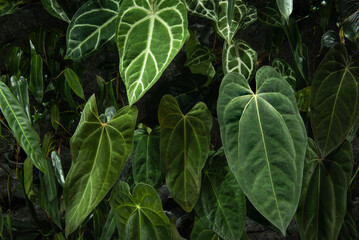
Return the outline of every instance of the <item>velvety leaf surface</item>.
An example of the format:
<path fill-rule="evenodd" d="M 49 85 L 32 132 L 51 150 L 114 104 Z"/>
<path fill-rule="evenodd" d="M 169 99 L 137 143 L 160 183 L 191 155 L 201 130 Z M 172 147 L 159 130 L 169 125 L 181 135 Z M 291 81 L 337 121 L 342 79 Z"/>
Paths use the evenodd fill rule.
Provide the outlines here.
<path fill-rule="evenodd" d="M 70 22 L 70 20 L 67 15 L 64 11 L 62 7 L 58 4 L 57 0 L 41 0 L 42 3 L 44 8 L 52 15 L 55 17 L 67 22 Z"/>
<path fill-rule="evenodd" d="M 195 206 L 195 210 L 204 225 L 212 230 L 223 239 L 230 240 L 237 240 L 243 234 L 246 215 L 246 203 L 245 196 L 239 184 L 228 166 L 223 149 L 220 149 L 217 153 L 208 160 L 203 172 L 203 177 L 200 198 Z"/>
<path fill-rule="evenodd" d="M 171 239 L 170 223 L 162 208 L 161 200 L 156 191 L 149 185 L 142 183 L 136 185 L 133 191 L 133 194 L 130 193 L 130 189 L 128 184 L 124 182 L 119 182 L 112 191 L 110 199 L 110 204 L 114 212 L 120 240 L 167 240 Z"/>
<path fill-rule="evenodd" d="M 158 117 L 161 128 L 160 146 L 161 162 L 162 168 L 165 175 L 167 185 L 174 199 L 185 211 L 190 212 L 193 208 L 199 197 L 201 184 L 201 171 L 205 164 L 209 150 L 210 138 L 210 130 L 212 126 L 212 116 L 206 105 L 202 102 L 197 103 L 185 116 L 181 111 L 175 98 L 170 95 L 165 95 L 161 100 L 158 112 Z"/>
<path fill-rule="evenodd" d="M 45 159 L 41 151 L 40 145 L 40 141 L 39 137 L 33 128 L 30 122 L 28 117 L 23 108 L 19 103 L 10 90 L 4 83 L 0 81 L 0 108 L 9 126 L 13 132 L 17 140 L 20 145 L 31 159 L 34 165 L 41 171 L 45 172 Z"/>
<path fill-rule="evenodd" d="M 195 48 L 189 56 L 187 60 L 184 65 L 185 66 L 197 66 L 207 62 L 211 62 L 216 59 L 216 57 L 209 48 L 204 46 L 199 45 L 195 47 Z"/>
<path fill-rule="evenodd" d="M 220 237 L 215 234 L 212 230 L 208 229 L 205 228 L 205 227 L 199 218 L 195 218 L 194 226 L 193 227 L 190 238 L 192 240 L 220 240 Z"/>
<path fill-rule="evenodd" d="M 126 87 L 127 95 L 130 105 L 139 100 L 155 83 L 160 77 L 165 69 L 182 47 L 186 39 L 187 25 L 187 10 L 184 0 L 155 0 L 150 2 L 146 1 L 123 0 L 120 7 L 119 17 L 116 36 L 116 40 L 119 51 L 120 61 L 120 73 Z"/>
<path fill-rule="evenodd" d="M 353 166 L 353 156 L 351 144 L 347 141 L 342 144 L 340 148 L 330 154 L 324 159 L 320 159 L 319 152 L 314 141 L 309 140 L 308 151 L 306 157 L 305 169 L 303 177 L 303 187 L 300 202 L 296 216 L 297 225 L 302 239 L 315 240 L 323 239 L 330 240 L 334 240 L 338 239 L 338 235 L 344 220 L 346 214 L 347 202 L 347 193 Z"/>
<path fill-rule="evenodd" d="M 258 70 L 256 76 L 256 93 L 253 92 L 245 79 L 237 73 L 233 72 L 225 75 L 220 88 L 217 109 L 222 141 L 229 166 L 239 183 L 242 189 L 255 208 L 284 234 L 286 229 L 294 214 L 299 200 L 302 178 L 303 165 L 306 148 L 306 134 L 304 125 L 298 111 L 293 91 L 289 85 L 274 68 L 267 66 Z"/>
<path fill-rule="evenodd" d="M 67 67 L 64 71 L 65 80 L 77 96 L 78 96 L 83 99 L 85 99 L 84 93 L 80 80 L 78 76 L 72 69 L 68 68 Z"/>
<path fill-rule="evenodd" d="M 222 58 L 223 70 L 224 74 L 231 72 L 236 72 L 243 76 L 247 81 L 251 80 L 255 72 L 257 59 L 257 55 L 256 51 L 249 46 L 245 41 L 238 39 L 233 39 L 231 44 L 229 45 L 225 42 L 223 49 Z"/>
<path fill-rule="evenodd" d="M 64 196 L 66 207 L 66 236 L 72 233 L 102 200 L 117 180 L 132 151 L 133 145 L 133 136 L 137 115 L 137 108 L 127 106 L 118 111 L 110 121 L 103 123 L 99 120 L 95 98 L 93 95 L 88 101 L 84 109 L 78 126 L 70 142 L 72 161 L 72 165 L 68 174 L 65 179 L 64 192 Z"/>
<path fill-rule="evenodd" d="M 72 18 L 71 22 L 68 27 L 66 39 L 67 50 L 66 53 L 66 58 L 73 59 L 80 59 L 90 55 L 103 47 L 107 43 L 113 40 L 115 36 L 116 23 L 119 7 L 119 0 L 90 0 L 80 7 Z"/>
<path fill-rule="evenodd" d="M 319 66 L 312 81 L 311 92 L 311 124 L 313 131 L 315 140 L 320 148 L 323 158 L 340 145 L 344 140 L 358 118 L 359 114 L 359 94 L 358 90 L 359 72 L 359 58 L 356 54 L 351 61 L 349 58 L 346 49 L 343 45 L 335 45 L 329 51 Z"/>

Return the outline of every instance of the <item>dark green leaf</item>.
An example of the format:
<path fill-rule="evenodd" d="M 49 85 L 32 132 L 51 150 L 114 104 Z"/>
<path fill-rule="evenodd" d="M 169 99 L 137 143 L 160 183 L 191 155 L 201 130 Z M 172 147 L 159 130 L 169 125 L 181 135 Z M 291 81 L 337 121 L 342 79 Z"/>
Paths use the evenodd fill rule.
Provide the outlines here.
<path fill-rule="evenodd" d="M 200 16 L 201 17 L 206 18 L 215 22 L 217 21 L 217 17 L 218 5 L 217 0 L 186 0 L 187 6 L 189 13 Z"/>
<path fill-rule="evenodd" d="M 30 69 L 30 78 L 29 89 L 33 94 L 36 100 L 40 103 L 42 103 L 42 99 L 44 90 L 43 81 L 43 61 L 40 55 L 38 54 L 32 54 L 31 58 Z"/>
<path fill-rule="evenodd" d="M 273 60 L 272 65 L 277 71 L 277 72 L 281 74 L 282 78 L 284 78 L 289 84 L 292 88 L 294 91 L 296 88 L 296 83 L 295 72 L 293 68 L 287 63 L 282 59 L 277 58 Z"/>
<path fill-rule="evenodd" d="M 340 239 L 359 239 L 359 235 L 357 225 L 356 227 L 356 223 L 352 215 L 349 210 L 347 210 L 342 227 L 340 233 Z"/>
<path fill-rule="evenodd" d="M 137 108 L 127 106 L 123 108 L 108 122 L 104 123 L 99 120 L 95 97 L 93 95 L 88 101 L 84 109 L 78 126 L 70 141 L 72 160 L 72 165 L 68 174 L 65 179 L 64 192 L 64 197 L 66 205 L 66 236 L 73 232 L 102 200 L 118 179 L 122 170 L 130 155 L 133 147 L 133 134 L 137 116 Z"/>
<path fill-rule="evenodd" d="M 21 75 L 18 79 L 15 75 L 10 78 L 10 82 L 12 90 L 18 101 L 23 107 L 24 110 L 27 115 L 30 122 L 31 122 L 31 118 L 30 107 L 28 91 L 28 84 L 26 79 L 22 76 Z"/>
<path fill-rule="evenodd" d="M 67 22 L 70 22 L 70 20 L 65 12 L 62 7 L 58 4 L 57 0 L 41 0 L 43 6 L 49 13 L 55 17 Z"/>
<path fill-rule="evenodd" d="M 220 240 L 220 237 L 215 234 L 212 230 L 206 229 L 199 218 L 195 218 L 194 226 L 193 227 L 190 238 L 192 240 Z"/>
<path fill-rule="evenodd" d="M 161 128 L 160 149 L 162 170 L 165 174 L 166 182 L 173 198 L 185 211 L 190 212 L 193 208 L 198 199 L 200 193 L 201 179 L 201 171 L 205 164 L 209 150 L 210 138 L 210 132 L 212 125 L 212 117 L 210 112 L 205 104 L 201 102 L 197 103 L 185 116 L 181 111 L 175 98 L 170 95 L 165 95 L 161 100 L 159 107 L 158 114 L 159 121 Z"/>
<path fill-rule="evenodd" d="M 57 130 L 59 125 L 60 120 L 60 116 L 59 109 L 57 104 L 53 104 L 51 108 L 51 123 L 54 129 Z"/>
<path fill-rule="evenodd" d="M 114 212 L 120 240 L 167 240 L 171 239 L 170 223 L 162 208 L 162 206 L 160 198 L 154 189 L 148 185 L 143 183 L 137 184 L 131 195 L 128 184 L 124 182 L 119 182 L 112 191 L 110 199 L 110 204 Z"/>
<path fill-rule="evenodd" d="M 340 0 L 342 1 L 338 1 L 338 6 L 339 14 L 342 20 L 342 26 L 343 32 L 346 38 L 347 38 L 351 41 L 354 42 L 358 39 L 359 27 L 359 5 L 358 1 L 348 0 Z"/>
<path fill-rule="evenodd" d="M 24 173 L 24 186 L 25 192 L 28 198 L 33 202 L 34 202 L 35 198 L 35 194 L 33 188 L 33 165 L 30 158 L 26 158 L 25 162 L 24 160 L 24 165 L 23 169 Z"/>
<path fill-rule="evenodd" d="M 104 240 L 108 240 L 112 239 L 112 237 L 114 233 L 116 228 L 116 224 L 115 220 L 114 211 L 115 210 L 111 209 L 108 215 L 104 226 L 103 227 L 100 238 L 98 239 Z"/>
<path fill-rule="evenodd" d="M 83 99 L 85 99 L 85 98 L 82 86 L 80 80 L 78 76 L 72 69 L 68 68 L 67 67 L 64 71 L 65 78 L 68 85 L 69 85 L 76 95 Z"/>
<path fill-rule="evenodd" d="M 208 47 L 197 45 L 196 47 L 189 56 L 187 60 L 184 65 L 185 66 L 194 66 L 196 67 L 204 63 L 210 63 L 215 60 L 216 57 Z"/>
<path fill-rule="evenodd" d="M 310 101 L 311 87 L 309 86 L 302 89 L 295 93 L 295 96 L 297 101 L 298 109 L 303 112 L 309 112 L 310 110 Z"/>
<path fill-rule="evenodd" d="M 228 23 L 229 25 L 232 21 L 235 7 L 236 3 L 236 0 L 228 0 L 227 18 Z"/>
<path fill-rule="evenodd" d="M 56 151 L 52 151 L 51 153 L 51 157 L 52 163 L 55 173 L 55 175 L 59 184 L 63 187 L 65 182 L 65 179 L 63 171 L 60 157 Z"/>
<path fill-rule="evenodd" d="M 337 43 L 339 43 L 340 42 L 338 33 L 332 30 L 330 30 L 323 34 L 321 41 L 321 49 L 326 48 L 330 48 Z"/>
<path fill-rule="evenodd" d="M 9 72 L 17 77 L 21 74 L 21 64 L 23 52 L 21 48 L 13 46 L 13 47 L 10 48 L 8 53 L 7 56 L 6 62 L 6 66 Z"/>
<path fill-rule="evenodd" d="M 270 1 L 265 1 L 265 5 L 262 7 L 258 8 L 258 19 L 262 22 L 270 26 L 275 27 L 281 28 L 282 26 L 280 13 L 278 11 L 274 2 Z"/>
<path fill-rule="evenodd" d="M 4 221 L 1 207 L 0 210 L 0 237 L 4 236 L 3 235 L 2 232 L 3 234 Z"/>

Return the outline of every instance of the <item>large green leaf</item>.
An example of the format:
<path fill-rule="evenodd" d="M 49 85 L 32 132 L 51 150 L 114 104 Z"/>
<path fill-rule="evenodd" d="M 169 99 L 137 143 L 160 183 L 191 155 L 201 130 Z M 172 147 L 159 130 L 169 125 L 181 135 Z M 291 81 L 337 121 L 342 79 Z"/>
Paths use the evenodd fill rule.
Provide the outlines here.
<path fill-rule="evenodd" d="M 229 72 L 237 72 L 244 77 L 247 81 L 251 80 L 255 72 L 257 59 L 257 55 L 256 51 L 251 48 L 245 41 L 238 39 L 233 39 L 231 44 L 229 45 L 225 42 L 222 55 L 223 72 L 225 74 Z"/>
<path fill-rule="evenodd" d="M 323 239 L 328 240 L 337 240 L 346 213 L 347 205 L 347 193 L 353 166 L 353 156 L 351 144 L 346 140 L 341 147 L 327 156 L 325 159 L 322 159 L 315 143 L 309 138 L 308 150 L 306 158 L 304 175 L 303 176 L 303 187 L 300 202 L 296 216 L 297 225 L 302 239 L 315 240 Z"/>
<path fill-rule="evenodd" d="M 54 166 L 55 175 L 59 184 L 63 187 L 65 183 L 65 179 L 62 167 L 61 160 L 59 155 L 56 151 L 52 151 L 51 153 L 51 157 L 53 168 Z"/>
<path fill-rule="evenodd" d="M 192 240 L 220 240 L 220 237 L 215 234 L 216 233 L 209 229 L 206 229 L 205 227 L 199 218 L 195 218 L 194 226 L 193 227 L 190 238 Z"/>
<path fill-rule="evenodd" d="M 218 2 L 215 0 L 186 0 L 188 11 L 192 14 L 212 20 L 217 23 Z"/>
<path fill-rule="evenodd" d="M 149 128 L 146 129 L 142 128 L 136 130 L 134 136 L 134 149 L 132 155 L 132 171 L 135 183 L 137 184 L 141 182 L 146 183 L 156 188 L 161 185 L 163 179 L 162 174 L 160 167 L 160 127 L 156 127 L 152 130 Z"/>
<path fill-rule="evenodd" d="M 62 7 L 58 4 L 57 0 L 41 0 L 43 6 L 49 13 L 55 17 L 60 19 L 69 23 L 70 21 L 70 20 L 65 12 Z"/>
<path fill-rule="evenodd" d="M 160 77 L 165 69 L 182 47 L 186 39 L 187 25 L 187 10 L 184 0 L 162 0 L 142 1 L 124 0 L 121 4 L 120 8 L 117 32 L 117 43 L 119 51 L 120 61 L 119 69 L 123 80 L 126 86 L 127 95 L 130 105 L 139 100 L 155 83 Z"/>
<path fill-rule="evenodd" d="M 124 182 L 119 182 L 112 191 L 110 199 L 110 204 L 114 212 L 120 240 L 167 240 L 171 239 L 170 223 L 162 208 L 161 200 L 156 191 L 149 185 L 142 183 L 136 185 L 131 196 L 129 185 Z"/>
<path fill-rule="evenodd" d="M 220 88 L 217 109 L 222 141 L 229 166 L 242 188 L 244 192 L 255 208 L 284 234 L 287 227 L 295 212 L 299 200 L 306 143 L 306 134 L 304 125 L 298 111 L 293 91 L 289 85 L 274 68 L 267 66 L 258 70 L 256 76 L 256 94 L 252 91 L 247 81 L 237 73 L 228 73 L 224 78 Z"/>
<path fill-rule="evenodd" d="M 196 212 L 204 225 L 212 230 L 223 239 L 230 240 L 237 240 L 243 234 L 246 215 L 246 200 L 240 186 L 229 168 L 222 148 L 216 154 L 209 159 L 203 171 L 204 175 L 202 180 L 201 193 L 200 197 L 195 207 Z"/>
<path fill-rule="evenodd" d="M 119 0 L 90 0 L 81 6 L 74 15 L 68 27 L 66 39 L 67 45 L 66 58 L 73 59 L 80 59 L 90 55 L 103 47 L 107 43 L 113 40 L 115 36 L 116 22 L 119 6 Z"/>
<path fill-rule="evenodd" d="M 277 5 L 280 12 L 285 18 L 288 22 L 289 16 L 293 10 L 293 0 L 276 0 Z"/>
<path fill-rule="evenodd" d="M 22 76 L 21 75 L 18 79 L 16 76 L 11 76 L 10 81 L 12 91 L 16 97 L 18 101 L 22 106 L 24 110 L 27 115 L 30 122 L 31 122 L 31 118 L 30 107 L 28 89 L 28 84 L 26 79 Z"/>
<path fill-rule="evenodd" d="M 72 165 L 68 174 L 65 179 L 64 192 L 64 196 L 66 207 L 66 234 L 67 236 L 74 231 L 101 201 L 116 182 L 120 174 L 132 151 L 133 145 L 133 136 L 137 115 L 137 108 L 127 106 L 123 108 L 109 121 L 105 123 L 101 122 L 98 115 L 95 97 L 93 95 L 88 101 L 84 109 L 78 126 L 70 141 L 72 160 Z"/>
<path fill-rule="evenodd" d="M 0 107 L 3 114 L 15 136 L 17 140 L 20 145 L 31 159 L 34 165 L 41 171 L 45 172 L 45 160 L 40 147 L 40 141 L 39 137 L 33 128 L 23 108 L 16 99 L 13 95 L 9 89 L 4 83 L 0 81 Z"/>
<path fill-rule="evenodd" d="M 335 45 L 329 51 L 319 66 L 312 81 L 311 92 L 311 101 L 310 105 L 311 113 L 311 124 L 315 139 L 323 155 L 323 158 L 340 145 L 344 140 L 353 126 L 359 115 L 359 94 L 358 90 L 359 72 L 359 58 L 357 54 L 351 61 L 348 55 L 346 49 L 343 45 Z"/>
<path fill-rule="evenodd" d="M 201 102 L 197 103 L 185 116 L 181 111 L 175 98 L 170 95 L 165 95 L 161 100 L 159 107 L 158 114 L 159 122 L 161 127 L 160 150 L 162 167 L 165 174 L 166 182 L 173 198 L 185 211 L 190 212 L 193 208 L 198 199 L 200 193 L 201 179 L 201 171 L 205 164 L 209 150 L 210 138 L 210 130 L 212 126 L 212 117 L 210 112 L 205 104 Z"/>

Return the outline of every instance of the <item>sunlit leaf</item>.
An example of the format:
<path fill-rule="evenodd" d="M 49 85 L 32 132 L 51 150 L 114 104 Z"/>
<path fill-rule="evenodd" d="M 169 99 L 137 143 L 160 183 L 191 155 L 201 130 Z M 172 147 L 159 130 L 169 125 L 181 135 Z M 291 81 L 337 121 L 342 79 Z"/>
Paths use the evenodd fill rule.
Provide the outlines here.
<path fill-rule="evenodd" d="M 115 220 L 114 211 L 115 210 L 111 209 L 108 215 L 105 223 L 102 230 L 100 238 L 102 240 L 110 240 L 112 237 L 114 233 L 116 228 L 116 224 Z"/>
<path fill-rule="evenodd" d="M 296 98 L 299 111 L 305 112 L 309 112 L 310 110 L 310 101 L 311 87 L 309 86 L 302 89 L 295 93 L 295 96 Z"/>

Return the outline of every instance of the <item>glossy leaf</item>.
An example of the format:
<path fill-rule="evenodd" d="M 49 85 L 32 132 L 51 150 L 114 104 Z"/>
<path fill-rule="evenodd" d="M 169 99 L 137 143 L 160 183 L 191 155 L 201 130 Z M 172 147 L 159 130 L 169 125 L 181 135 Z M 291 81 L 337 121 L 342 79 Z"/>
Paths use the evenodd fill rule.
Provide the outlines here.
<path fill-rule="evenodd" d="M 321 49 L 326 48 L 330 48 L 337 43 L 339 43 L 340 42 L 338 33 L 332 30 L 330 30 L 323 34 L 321 41 Z"/>
<path fill-rule="evenodd" d="M 31 159 L 34 165 L 41 171 L 45 172 L 45 160 L 42 154 L 40 146 L 40 141 L 39 137 L 31 125 L 27 116 L 22 107 L 13 95 L 9 89 L 4 83 L 0 81 L 0 108 L 4 116 L 7 121 L 9 126 L 13 132 L 17 140 L 20 145 Z"/>
<path fill-rule="evenodd" d="M 103 123 L 99 120 L 95 98 L 93 95 L 88 101 L 84 109 L 78 126 L 70 142 L 72 161 L 72 165 L 68 174 L 65 179 L 64 192 L 64 196 L 66 207 L 66 236 L 73 232 L 102 200 L 117 180 L 132 151 L 133 145 L 133 134 L 137 116 L 137 108 L 127 106 L 121 109 L 109 122 Z"/>
<path fill-rule="evenodd" d="M 160 146 L 161 162 L 162 168 L 165 175 L 167 185 L 173 198 L 185 211 L 190 212 L 193 208 L 199 197 L 201 184 L 201 171 L 205 164 L 209 150 L 210 138 L 210 130 L 212 126 L 212 117 L 210 112 L 205 104 L 201 102 L 197 103 L 185 116 L 181 111 L 177 102 L 171 95 L 165 95 L 161 100 L 159 107 L 158 114 L 159 121 L 161 128 Z"/>
<path fill-rule="evenodd" d="M 324 157 L 340 145 L 344 140 L 359 116 L 359 93 L 358 89 L 359 73 L 359 59 L 358 55 L 354 56 L 352 60 L 349 59 L 346 49 L 343 45 L 334 45 L 329 51 L 319 66 L 312 81 L 311 92 L 311 124 L 315 139 Z"/>
<path fill-rule="evenodd" d="M 21 74 L 21 64 L 23 56 L 23 52 L 21 48 L 13 46 L 9 50 L 6 59 L 6 67 L 9 72 L 17 77 Z"/>
<path fill-rule="evenodd" d="M 269 1 L 265 1 L 265 5 L 259 8 L 258 7 L 258 12 L 257 16 L 260 21 L 270 26 L 280 28 L 282 27 L 281 17 L 279 12 L 278 11 L 274 2 Z"/>
<path fill-rule="evenodd" d="M 80 7 L 72 18 L 71 22 L 68 27 L 66 39 L 67 50 L 66 53 L 66 58 L 73 59 L 80 59 L 88 56 L 94 53 L 115 38 L 116 21 L 119 7 L 119 0 L 90 0 Z"/>
<path fill-rule="evenodd" d="M 280 12 L 285 18 L 288 22 L 289 16 L 293 10 L 293 0 L 276 0 L 277 5 Z"/>
<path fill-rule="evenodd" d="M 206 18 L 215 22 L 217 21 L 218 4 L 216 0 L 186 0 L 187 6 L 189 13 L 200 16 L 201 17 Z"/>
<path fill-rule="evenodd" d="M 342 1 L 338 1 L 338 6 L 339 14 L 342 20 L 342 29 L 345 36 L 347 38 L 351 41 L 354 42 L 358 40 L 359 28 L 359 4 L 357 1 L 347 0 L 340 0 Z"/>
<path fill-rule="evenodd" d="M 20 104 L 23 108 L 28 118 L 31 123 L 31 118 L 30 107 L 28 89 L 28 84 L 26 79 L 22 76 L 21 75 L 18 79 L 16 76 L 12 76 L 10 79 L 10 83 L 11 85 L 12 91 Z"/>
<path fill-rule="evenodd" d="M 257 55 L 256 51 L 249 46 L 246 42 L 240 39 L 234 39 L 230 45 L 225 43 L 223 49 L 222 58 L 223 70 L 224 74 L 231 72 L 236 72 L 243 76 L 247 81 L 251 80 L 254 74 L 256 69 Z"/>
<path fill-rule="evenodd" d="M 316 239 L 337 240 L 339 232 L 343 223 L 347 207 L 347 193 L 353 166 L 353 156 L 351 144 L 345 141 L 341 147 L 322 159 L 314 141 L 309 140 L 308 148 L 309 148 L 306 158 L 305 169 L 303 179 L 303 186 L 301 199 L 296 216 L 297 225 L 302 239 Z"/>
<path fill-rule="evenodd" d="M 115 220 L 114 211 L 115 210 L 111 209 L 108 215 L 104 226 L 103 227 L 100 238 L 98 239 L 105 240 L 110 240 L 112 237 L 114 233 L 116 228 L 116 224 Z"/>
<path fill-rule="evenodd" d="M 70 20 L 65 12 L 62 7 L 58 4 L 57 0 L 41 0 L 42 4 L 46 11 L 47 11 L 53 16 L 69 23 L 70 21 Z"/>
<path fill-rule="evenodd" d="M 57 104 L 53 104 L 50 111 L 51 117 L 51 124 L 54 129 L 57 130 L 59 125 L 60 120 L 60 116 L 59 109 Z"/>
<path fill-rule="evenodd" d="M 190 238 L 192 240 L 220 240 L 220 237 L 215 234 L 212 230 L 208 229 L 205 228 L 205 227 L 199 218 L 195 218 L 194 226 L 193 227 Z"/>
<path fill-rule="evenodd" d="M 128 184 L 124 182 L 119 182 L 112 191 L 110 199 L 110 205 L 114 212 L 120 240 L 166 240 L 171 239 L 170 223 L 162 208 L 161 200 L 156 191 L 149 185 L 142 183 L 136 185 L 133 191 L 133 194 L 130 193 L 130 189 Z"/>
<path fill-rule="evenodd" d="M 273 60 L 272 65 L 277 71 L 277 72 L 281 74 L 282 78 L 284 78 L 289 84 L 292 88 L 294 90 L 296 89 L 296 85 L 295 70 L 287 63 L 282 59 L 277 58 Z"/>
<path fill-rule="evenodd" d="M 203 171 L 203 177 L 200 198 L 195 206 L 195 210 L 204 225 L 213 231 L 222 238 L 228 240 L 237 240 L 243 234 L 246 215 L 246 202 L 244 193 L 243 193 L 239 184 L 228 166 L 223 150 L 222 149 L 209 159 Z"/>
<path fill-rule="evenodd" d="M 78 76 L 72 69 L 68 68 L 67 67 L 64 71 L 64 75 L 67 83 L 69 85 L 76 95 L 83 99 L 85 99 L 84 92 Z"/>
<path fill-rule="evenodd" d="M 187 25 L 187 10 L 184 0 L 161 0 L 147 1 L 136 2 L 131 0 L 125 0 L 121 3 L 119 15 L 119 22 L 116 35 L 116 39 L 120 58 L 120 65 L 119 67 L 121 75 L 126 87 L 127 95 L 130 105 L 139 100 L 156 82 L 169 64 L 182 47 L 186 39 Z"/>
<path fill-rule="evenodd" d="M 30 69 L 30 78 L 29 89 L 33 94 L 36 100 L 40 103 L 42 102 L 43 92 L 44 94 L 43 77 L 43 61 L 40 55 L 35 53 L 36 54 L 32 54 L 31 58 Z"/>
<path fill-rule="evenodd" d="M 299 114 L 293 92 L 289 85 L 274 68 L 267 66 L 258 70 L 256 74 L 256 93 L 253 92 L 245 79 L 237 73 L 228 73 L 224 78 L 220 88 L 217 109 L 222 141 L 229 166 L 247 197 L 259 212 L 265 217 L 284 234 L 295 212 L 299 199 L 302 180 L 303 162 L 306 149 L 306 134 L 303 122 Z"/>
<path fill-rule="evenodd" d="M 137 184 L 141 182 L 146 183 L 156 188 L 160 187 L 162 183 L 163 179 L 162 174 L 160 167 L 160 128 L 156 126 L 153 130 L 149 129 L 145 129 L 141 128 L 136 130 L 134 136 L 134 147 L 132 155 L 132 171 L 135 183 Z"/>
<path fill-rule="evenodd" d="M 189 56 L 187 60 L 184 65 L 185 66 L 195 66 L 195 67 L 204 63 L 210 62 L 210 63 L 216 59 L 216 57 L 208 47 L 197 45 L 196 47 Z"/>
<path fill-rule="evenodd" d="M 52 165 L 54 169 L 55 175 L 59 184 L 63 187 L 65 183 L 65 179 L 60 157 L 56 151 L 52 151 L 51 154 Z"/>

